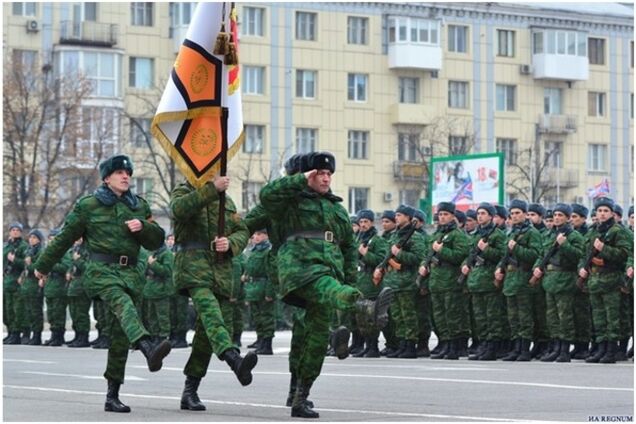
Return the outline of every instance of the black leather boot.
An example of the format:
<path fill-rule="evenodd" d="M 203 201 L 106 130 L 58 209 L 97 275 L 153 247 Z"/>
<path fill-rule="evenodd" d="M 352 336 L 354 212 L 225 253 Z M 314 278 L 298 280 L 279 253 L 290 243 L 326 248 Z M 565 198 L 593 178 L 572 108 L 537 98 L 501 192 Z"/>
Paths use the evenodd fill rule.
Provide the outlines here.
<path fill-rule="evenodd" d="M 475 355 L 479 346 L 480 346 L 480 342 L 477 338 L 473 337 L 471 341 L 471 345 L 469 346 L 468 351 L 469 355 Z"/>
<path fill-rule="evenodd" d="M 618 349 L 615 356 L 615 360 L 618 361 L 626 361 L 627 359 L 627 350 L 629 342 L 629 338 L 625 338 L 627 339 L 621 339 L 619 342 Z"/>
<path fill-rule="evenodd" d="M 344 326 L 340 326 L 332 333 L 331 338 L 331 346 L 334 350 L 335 355 L 338 359 L 342 360 L 348 357 L 349 353 L 349 347 L 348 349 L 350 335 L 350 331 Z"/>
<path fill-rule="evenodd" d="M 518 338 L 514 340 L 514 345 L 513 350 L 512 350 L 501 360 L 505 361 L 516 361 L 518 357 L 521 353 L 521 340 L 522 339 Z"/>
<path fill-rule="evenodd" d="M 365 354 L 364 355 L 365 358 L 377 358 L 381 357 L 380 352 L 378 348 L 378 341 L 377 337 L 370 336 L 372 337 L 366 337 L 367 350 Z"/>
<path fill-rule="evenodd" d="M 186 333 L 178 333 L 180 334 L 176 334 L 174 340 L 171 342 L 172 348 L 177 349 L 182 348 L 186 348 L 188 347 L 188 343 L 186 337 Z"/>
<path fill-rule="evenodd" d="M 188 376 L 187 375 L 184 388 L 181 399 L 180 409 L 184 410 L 199 411 L 205 411 L 206 409 L 205 405 L 201 402 L 197 392 L 201 379 L 196 377 Z"/>
<path fill-rule="evenodd" d="M 349 352 L 352 356 L 359 353 L 364 350 L 364 338 L 360 332 L 358 331 L 353 331 L 352 334 L 352 340 L 351 345 L 349 348 Z"/>
<path fill-rule="evenodd" d="M 100 341 L 91 347 L 94 349 L 109 349 L 111 341 L 110 340 L 109 336 L 103 335 L 102 335 L 100 340 L 98 340 Z M 83 347 L 81 346 L 76 346 L 79 347 Z"/>
<path fill-rule="evenodd" d="M 35 331 L 33 332 L 33 336 L 31 339 L 28 344 L 31 345 L 35 346 L 39 346 L 42 344 L 41 337 L 41 332 L 39 331 Z"/>
<path fill-rule="evenodd" d="M 431 351 L 431 355 L 435 355 L 439 354 L 440 350 L 444 347 L 444 342 L 442 341 L 438 338 L 438 340 L 437 344 Z"/>
<path fill-rule="evenodd" d="M 407 340 L 405 342 L 405 348 L 403 352 L 398 356 L 398 358 L 409 359 L 416 359 L 417 357 L 416 346 L 415 341 Z"/>
<path fill-rule="evenodd" d="M 589 351 L 588 349 L 589 343 L 587 342 L 581 342 L 576 344 L 577 347 L 574 349 L 576 350 L 571 353 L 571 358 L 574 359 L 578 360 L 582 360 L 586 359 L 589 355 Z"/>
<path fill-rule="evenodd" d="M 554 362 L 558 357 L 560 353 L 561 349 L 560 350 L 561 342 L 559 339 L 555 339 L 553 342 L 552 348 L 550 352 L 544 355 L 540 360 L 543 362 Z"/>
<path fill-rule="evenodd" d="M 119 392 L 120 384 L 112 380 L 108 380 L 108 388 L 104 410 L 108 412 L 128 413 L 131 411 L 130 407 L 122 403 L 119 399 Z"/>
<path fill-rule="evenodd" d="M 159 371 L 162 366 L 162 359 L 170 353 L 171 347 L 169 341 L 165 340 L 157 344 L 152 343 L 149 336 L 143 336 L 137 343 L 137 348 L 142 351 L 147 361 L 149 371 L 154 372 Z"/>
<path fill-rule="evenodd" d="M 438 346 L 440 346 L 440 348 L 437 353 L 431 353 L 430 359 L 443 359 L 446 355 L 448 352 L 450 348 L 450 341 L 448 341 L 444 340 L 439 342 Z"/>
<path fill-rule="evenodd" d="M 468 337 L 460 337 L 458 340 L 457 350 L 459 358 L 460 357 L 467 357 L 468 355 Z"/>
<path fill-rule="evenodd" d="M 55 330 L 52 332 L 52 336 L 50 340 L 48 345 L 52 347 L 58 347 L 63 345 L 64 341 L 64 330 Z"/>
<path fill-rule="evenodd" d="M 428 346 L 429 340 L 427 339 L 422 339 L 418 341 L 417 348 L 417 357 L 430 357 L 431 353 Z"/>
<path fill-rule="evenodd" d="M 369 338 L 362 335 L 361 336 L 361 348 L 351 355 L 353 357 L 359 358 L 365 356 L 369 349 Z"/>
<path fill-rule="evenodd" d="M 292 404 L 291 413 L 291 417 L 310 418 L 319 418 L 319 414 L 311 408 L 313 408 L 307 401 L 308 396 L 311 388 L 312 382 L 303 381 L 299 381 L 297 387 Z"/>
<path fill-rule="evenodd" d="M 293 404 L 293 400 L 297 389 L 297 378 L 294 372 L 291 374 L 290 385 L 288 395 L 288 397 L 286 401 L 286 406 L 290 408 Z M 304 400 L 308 404 L 309 408 L 314 408 L 314 405 L 312 401 L 308 399 Z"/>
<path fill-rule="evenodd" d="M 9 336 L 7 339 L 3 344 L 12 345 L 17 345 L 21 344 L 20 332 L 13 331 L 15 332 L 9 332 Z"/>
<path fill-rule="evenodd" d="M 609 341 L 607 342 L 606 343 L 606 347 L 605 354 L 599 359 L 599 363 L 616 363 L 616 353 L 618 349 L 618 346 L 616 341 Z"/>
<path fill-rule="evenodd" d="M 356 311 L 360 312 L 369 325 L 375 326 L 380 329 L 384 328 L 388 322 L 388 310 L 393 297 L 393 290 L 389 287 L 384 287 L 380 292 L 375 300 L 365 299 L 357 300 L 355 304 Z"/>
<path fill-rule="evenodd" d="M 571 362 L 570 351 L 570 342 L 565 340 L 561 340 L 560 345 L 560 351 L 558 357 L 556 358 L 556 362 Z"/>
<path fill-rule="evenodd" d="M 261 338 L 257 336 L 257 338 L 254 342 L 249 345 L 247 345 L 247 348 L 253 348 L 257 349 L 260 345 L 261 341 Z"/>
<path fill-rule="evenodd" d="M 480 358 L 485 352 L 487 348 L 487 341 L 483 340 L 482 340 L 477 343 L 480 343 L 476 346 L 474 354 L 471 354 L 468 359 L 471 360 L 479 360 Z"/>
<path fill-rule="evenodd" d="M 100 330 L 98 330 L 98 337 L 89 343 L 90 345 L 91 346 L 92 346 L 102 341 L 102 334 Z M 75 332 L 75 336 L 73 340 L 69 343 L 74 343 L 76 340 L 78 336 L 78 332 Z"/>
<path fill-rule="evenodd" d="M 234 372 L 242 386 L 248 386 L 252 381 L 253 375 L 252 377 L 251 370 L 256 366 L 258 358 L 257 354 L 252 351 L 249 352 L 242 358 L 238 350 L 231 348 L 222 353 L 220 360 L 221 359 L 227 363 Z"/>
<path fill-rule="evenodd" d="M 31 339 L 31 331 L 26 329 L 22 331 L 21 342 L 20 344 L 28 345 Z"/>
<path fill-rule="evenodd" d="M 273 355 L 272 344 L 272 337 L 265 337 L 267 338 L 263 338 L 259 346 L 255 351 L 256 354 L 263 355 Z"/>
<path fill-rule="evenodd" d="M 399 345 L 397 349 L 386 355 L 387 358 L 396 358 L 403 353 L 406 347 L 406 341 L 402 339 L 402 340 L 399 341 Z"/>
<path fill-rule="evenodd" d="M 74 342 L 73 343 L 68 345 L 68 347 L 75 348 L 86 348 L 90 346 L 88 332 L 79 332 Z"/>
<path fill-rule="evenodd" d="M 454 338 L 456 339 L 451 339 L 449 343 L 449 349 L 447 353 L 444 357 L 444 359 L 451 360 L 458 360 L 459 358 L 459 353 L 461 341 L 460 338 Z"/>
<path fill-rule="evenodd" d="M 513 349 L 513 345 L 510 340 L 500 340 L 499 342 L 498 340 L 498 345 L 496 353 L 496 357 L 497 359 L 501 359 L 507 356 Z"/>
<path fill-rule="evenodd" d="M 238 334 L 234 334 L 233 339 L 233 343 L 237 346 L 241 347 L 242 346 L 241 341 L 241 333 L 236 333 Z"/>
<path fill-rule="evenodd" d="M 603 356 L 605 355 L 607 346 L 607 342 L 604 341 L 602 342 L 597 343 L 597 347 L 595 353 L 590 355 L 585 361 L 588 363 L 598 363 Z"/>
<path fill-rule="evenodd" d="M 531 355 L 530 350 L 531 340 L 529 339 L 521 339 L 520 342 L 520 351 L 519 355 L 516 359 L 516 361 L 520 362 L 524 362 L 532 360 L 531 359 Z"/>
<path fill-rule="evenodd" d="M 632 340 L 632 345 L 628 351 L 627 352 L 627 357 L 629 358 L 633 358 L 634 354 L 634 349 L 633 342 Z M 633 337 L 632 338 L 633 340 Z"/>
<path fill-rule="evenodd" d="M 478 358 L 479 360 L 490 361 L 495 361 L 497 358 L 497 350 L 499 345 L 499 341 L 492 341 L 490 340 L 486 342 L 486 349 L 482 355 Z"/>

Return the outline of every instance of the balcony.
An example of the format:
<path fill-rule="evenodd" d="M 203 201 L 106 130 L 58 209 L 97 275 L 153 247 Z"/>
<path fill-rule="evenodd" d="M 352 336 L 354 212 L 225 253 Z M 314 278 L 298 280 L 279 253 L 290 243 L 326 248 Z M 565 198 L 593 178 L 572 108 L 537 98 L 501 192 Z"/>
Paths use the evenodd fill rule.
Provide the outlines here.
<path fill-rule="evenodd" d="M 542 54 L 533 54 L 532 59 L 533 77 L 536 79 L 543 79 L 572 81 L 584 81 L 589 79 L 589 61 L 587 56 L 562 55 L 541 53 Z"/>
<path fill-rule="evenodd" d="M 546 114 L 538 116 L 538 128 L 540 133 L 561 134 L 568 134 L 576 132 L 577 127 L 576 116 L 568 115 L 557 115 Z"/>
<path fill-rule="evenodd" d="M 556 187 L 557 185 L 561 188 L 571 188 L 579 186 L 579 174 L 578 169 L 569 169 L 548 167 L 550 168 L 544 168 L 541 180 L 545 187 Z"/>
<path fill-rule="evenodd" d="M 111 47 L 117 44 L 118 38 L 118 26 L 115 24 L 101 23 L 90 21 L 74 22 L 76 21 L 61 21 L 60 44 L 84 45 L 88 46 Z"/>
<path fill-rule="evenodd" d="M 432 44 L 426 44 L 408 42 L 390 43 L 388 49 L 389 69 L 416 69 L 438 71 L 442 69 L 442 50 L 441 46 Z"/>
<path fill-rule="evenodd" d="M 403 103 L 396 103 L 389 106 L 389 119 L 392 124 L 421 125 L 427 125 L 431 123 L 436 111 L 434 107 L 430 105 Z"/>
<path fill-rule="evenodd" d="M 426 168 L 424 164 L 420 162 L 411 162 L 398 160 L 393 162 L 393 172 L 395 180 L 403 181 L 420 182 L 425 183 L 427 179 Z"/>

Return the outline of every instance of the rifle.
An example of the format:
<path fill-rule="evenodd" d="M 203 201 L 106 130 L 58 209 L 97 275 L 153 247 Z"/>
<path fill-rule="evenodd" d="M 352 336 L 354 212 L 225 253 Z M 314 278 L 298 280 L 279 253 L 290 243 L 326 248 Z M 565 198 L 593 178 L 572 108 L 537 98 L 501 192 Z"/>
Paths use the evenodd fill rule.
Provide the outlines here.
<path fill-rule="evenodd" d="M 480 256 L 481 250 L 475 245 L 471 250 L 467 259 L 466 264 L 469 269 L 469 273 L 477 265 L 482 265 L 484 262 L 484 257 Z M 490 237 L 498 227 L 493 224 L 493 227 L 487 234 L 479 239 L 487 243 Z M 464 284 L 468 277 L 468 274 L 460 273 L 457 281 L 460 285 Z"/>
<path fill-rule="evenodd" d="M 374 285 L 378 286 L 381 282 L 386 271 L 386 269 L 392 261 L 395 262 L 395 257 L 389 249 L 389 251 L 383 260 L 375 269 L 380 271 L 381 275 L 379 278 L 373 277 L 373 281 Z M 408 230 L 395 246 L 401 248 L 408 242 L 414 233 L 416 229 L 417 219 L 413 218 L 410 223 L 410 227 Z"/>
<path fill-rule="evenodd" d="M 585 291 L 586 282 L 589 277 L 590 267 L 594 258 L 599 252 L 594 246 L 594 242 L 592 242 L 591 247 L 587 254 L 585 258 L 583 269 L 589 274 L 584 278 L 579 275 L 576 282 L 577 287 L 582 291 Z M 605 243 L 608 232 L 607 234 L 606 232 L 601 241 Z"/>
<path fill-rule="evenodd" d="M 505 278 L 506 270 L 508 266 L 512 259 L 511 256 L 512 251 L 510 248 L 506 248 L 506 253 L 504 257 L 501 262 L 501 267 L 500 267 L 502 276 L 501 279 L 497 279 L 495 276 L 495 281 L 499 282 L 503 281 Z M 513 238 L 514 241 L 517 242 L 521 235 L 525 233 L 525 230 L 524 232 L 520 232 L 516 234 Z"/>
<path fill-rule="evenodd" d="M 359 255 L 358 266 L 358 271 L 361 272 L 365 271 L 366 267 L 366 266 L 362 260 L 360 259 L 362 259 L 361 255 Z M 366 241 L 362 243 L 361 242 L 361 246 L 366 248 L 369 245 L 370 239 Z"/>
<path fill-rule="evenodd" d="M 4 269 L 4 274 L 10 274 L 12 271 L 14 262 L 10 261 L 9 262 L 7 258 L 7 265 Z M 9 253 L 13 253 L 15 256 L 16 251 L 15 247 L 8 252 Z"/>
<path fill-rule="evenodd" d="M 550 249 L 544 257 L 538 267 L 544 275 L 549 262 L 559 249 L 559 245 L 556 240 L 553 244 Z M 530 285 L 534 286 L 544 277 L 536 278 L 534 275 L 530 278 L 529 283 Z M 566 237 L 572 230 L 568 231 L 570 232 L 557 233 L 557 238 L 559 234 L 564 234 Z"/>
<path fill-rule="evenodd" d="M 421 266 L 423 266 L 429 270 L 432 263 L 437 264 L 440 262 L 436 252 L 433 251 L 433 253 L 426 257 L 423 262 Z M 422 280 L 424 277 L 418 271 L 418 274 L 415 282 L 417 287 L 421 289 L 422 288 Z M 441 243 L 444 238 L 448 233 L 441 233 L 435 241 L 437 243 Z"/>

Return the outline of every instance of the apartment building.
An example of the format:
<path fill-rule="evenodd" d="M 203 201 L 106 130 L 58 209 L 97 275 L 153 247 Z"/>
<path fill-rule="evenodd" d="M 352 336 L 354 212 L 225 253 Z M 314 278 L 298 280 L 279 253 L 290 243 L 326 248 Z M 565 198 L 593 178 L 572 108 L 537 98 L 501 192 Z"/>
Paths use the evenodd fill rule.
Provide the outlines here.
<path fill-rule="evenodd" d="M 326 149 L 336 154 L 337 166 L 333 187 L 351 213 L 365 207 L 380 211 L 405 203 L 417 205 L 427 196 L 429 157 L 502 151 L 506 158 L 506 197 L 528 197 L 532 191 L 541 192 L 547 205 L 559 201 L 588 203 L 587 189 L 607 178 L 614 198 L 623 205 L 633 204 L 633 114 L 634 10 L 630 5 L 615 3 L 534 4 L 530 3 L 238 3 L 245 144 L 229 166 L 234 182 L 229 192 L 243 212 L 256 202 L 259 188 L 277 175 L 285 159 L 294 153 Z M 4 5 L 4 54 L 33 54 L 59 74 L 78 67 L 95 80 L 94 98 L 87 100 L 87 107 L 109 109 L 91 124 L 117 126 L 108 149 L 129 153 L 140 162 L 150 155 L 144 140 L 154 111 L 148 106 L 157 102 L 196 4 L 192 3 L 13 3 Z M 155 168 L 144 165 L 135 184 L 140 192 L 162 191 Z M 162 196 L 153 196 L 153 206 L 159 210 Z M 90 161 L 90 149 L 78 160 Z"/>

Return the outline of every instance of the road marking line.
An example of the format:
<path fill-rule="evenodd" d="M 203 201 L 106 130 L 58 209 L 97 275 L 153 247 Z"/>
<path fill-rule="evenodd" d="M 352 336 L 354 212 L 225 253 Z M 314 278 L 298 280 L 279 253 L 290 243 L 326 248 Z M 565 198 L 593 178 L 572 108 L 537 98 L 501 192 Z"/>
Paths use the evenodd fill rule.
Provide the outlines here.
<path fill-rule="evenodd" d="M 4 358 L 3 361 L 6 362 L 16 362 L 34 364 L 56 364 L 56 362 L 50 361 L 29 360 L 17 359 L 10 359 Z"/>
<path fill-rule="evenodd" d="M 28 374 L 41 375 L 52 376 L 71 377 L 83 379 L 96 379 L 103 380 L 104 378 L 103 376 L 79 375 L 75 374 L 53 373 L 48 372 L 28 371 L 21 371 L 21 373 Z M 126 380 L 131 381 L 146 381 L 148 379 L 135 376 L 125 376 Z"/>
<path fill-rule="evenodd" d="M 344 377 L 389 379 L 400 380 L 430 381 L 454 383 L 485 384 L 535 387 L 578 390 L 599 391 L 618 391 L 633 392 L 634 388 L 606 387 L 580 386 L 552 384 L 548 383 L 540 383 L 505 381 L 485 380 L 424 377 L 400 376 L 374 375 L 353 374 L 321 373 L 320 376 L 333 377 Z M 289 372 L 262 372 L 251 372 L 256 375 L 283 375 L 288 376 Z M 183 372 L 182 368 L 163 366 L 162 370 Z M 208 369 L 207 373 L 218 373 L 229 374 L 233 372 L 229 371 L 212 370 Z M 146 368 L 143 366 L 131 366 L 134 368 Z"/>
<path fill-rule="evenodd" d="M 372 415 L 404 417 L 439 418 L 450 419 L 458 421 L 465 420 L 503 422 L 534 422 L 541 423 L 550 421 L 532 421 L 521 419 L 500 418 L 486 417 L 480 417 L 453 415 L 400 412 L 364 410 L 325 408 L 315 408 L 319 411 L 326 411 L 340 413 L 354 413 Z M 3 385 L 4 388 L 20 390 L 29 390 L 92 395 L 103 397 L 105 393 L 101 392 L 86 391 L 54 388 L 50 388 L 27 386 Z M 266 404 L 201 399 L 202 402 L 213 404 L 276 409 L 280 409 L 289 410 L 287 406 Z M 120 393 L 121 396 L 158 400 L 171 400 L 177 402 L 182 398 L 174 396 L 146 395 L 124 393 Z"/>

